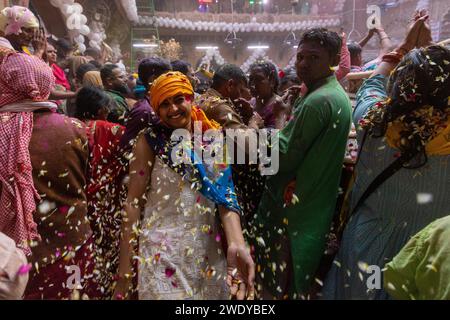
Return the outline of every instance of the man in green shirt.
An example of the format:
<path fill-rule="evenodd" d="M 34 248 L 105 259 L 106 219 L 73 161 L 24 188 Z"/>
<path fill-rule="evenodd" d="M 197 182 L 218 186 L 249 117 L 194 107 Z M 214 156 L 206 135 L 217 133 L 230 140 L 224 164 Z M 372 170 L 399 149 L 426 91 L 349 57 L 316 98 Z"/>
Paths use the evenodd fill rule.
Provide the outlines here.
<path fill-rule="evenodd" d="M 311 29 L 302 36 L 298 49 L 296 67 L 298 75 L 309 91 L 295 102 L 293 118 L 279 134 L 280 166 L 277 174 L 267 178 L 266 186 L 256 219 L 257 223 L 254 232 L 257 261 L 257 270 L 259 294 L 265 299 L 299 299 L 308 292 L 325 248 L 326 239 L 334 213 L 346 144 L 351 124 L 351 105 L 347 95 L 336 79 L 332 67 L 338 65 L 341 40 L 337 34 L 323 29 Z M 289 197 L 289 189 L 293 190 L 293 195 Z"/>
<path fill-rule="evenodd" d="M 108 121 L 119 124 L 124 125 L 125 120 L 125 116 L 129 109 L 129 107 L 125 96 L 129 94 L 130 90 L 127 84 L 127 76 L 125 72 L 120 68 L 116 65 L 112 64 L 106 64 L 101 70 L 101 76 L 104 88 L 106 93 L 110 96 L 111 100 L 109 107 L 110 112 L 108 117 Z"/>

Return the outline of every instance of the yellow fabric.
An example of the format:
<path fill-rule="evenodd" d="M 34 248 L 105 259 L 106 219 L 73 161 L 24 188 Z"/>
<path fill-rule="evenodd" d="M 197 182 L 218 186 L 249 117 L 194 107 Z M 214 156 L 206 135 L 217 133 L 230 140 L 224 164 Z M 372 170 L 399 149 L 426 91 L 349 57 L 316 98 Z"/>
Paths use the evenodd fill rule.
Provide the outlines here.
<path fill-rule="evenodd" d="M 83 87 L 93 86 L 98 88 L 103 89 L 103 85 L 100 72 L 98 71 L 90 71 L 86 73 L 83 78 Z"/>
<path fill-rule="evenodd" d="M 70 58 L 70 66 L 69 64 L 70 70 L 70 74 L 74 80 L 76 77 L 76 72 L 81 65 L 89 63 L 89 59 L 83 56 L 74 56 Z"/>
<path fill-rule="evenodd" d="M 22 51 L 30 56 L 32 55 L 28 48 L 29 47 L 24 47 L 26 46 L 22 47 Z"/>
<path fill-rule="evenodd" d="M 450 118 L 447 122 L 447 126 L 443 130 L 438 133 L 436 137 L 427 144 L 426 149 L 426 153 L 429 155 L 450 155 Z M 388 129 L 386 133 L 386 138 L 389 145 L 394 148 L 398 149 L 400 145 L 400 139 L 401 141 L 400 133 L 403 129 L 403 124 L 399 121 L 394 121 Z"/>
<path fill-rule="evenodd" d="M 220 124 L 213 120 L 208 119 L 206 115 L 203 111 L 203 110 L 198 107 L 193 107 L 191 113 L 192 123 L 200 121 L 202 122 L 202 132 L 206 131 L 210 129 L 215 129 L 219 130 L 221 128 Z"/>
<path fill-rule="evenodd" d="M 39 28 L 39 22 L 35 15 L 27 8 L 19 6 L 13 6 L 11 7 L 7 7 L 0 11 L 0 30 L 6 35 L 14 33 L 15 34 L 21 34 L 20 28 Z M 12 29 L 10 26 L 11 24 L 16 24 Z"/>
<path fill-rule="evenodd" d="M 150 89 L 150 93 L 151 105 L 154 110 L 158 113 L 159 108 L 162 103 L 167 99 L 175 96 L 178 94 L 183 94 L 193 96 L 194 94 L 194 90 L 189 80 L 185 75 L 180 72 L 169 72 L 162 75 L 155 80 L 152 85 Z"/>
<path fill-rule="evenodd" d="M 201 70 L 201 71 L 207 78 L 212 79 L 214 76 L 214 74 L 204 69 Z"/>

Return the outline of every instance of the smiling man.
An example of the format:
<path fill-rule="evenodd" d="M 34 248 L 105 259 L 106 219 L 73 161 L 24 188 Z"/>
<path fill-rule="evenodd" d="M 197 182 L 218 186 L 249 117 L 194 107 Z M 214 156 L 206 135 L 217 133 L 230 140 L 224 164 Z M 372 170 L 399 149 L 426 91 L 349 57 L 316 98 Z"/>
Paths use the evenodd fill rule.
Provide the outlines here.
<path fill-rule="evenodd" d="M 259 282 L 259 291 L 264 299 L 283 298 L 299 299 L 302 295 L 307 294 L 324 251 L 326 234 L 329 230 L 334 212 L 345 149 L 351 122 L 351 104 L 345 92 L 338 82 L 331 67 L 336 66 L 339 62 L 339 53 L 342 42 L 338 35 L 325 29 L 312 29 L 303 34 L 298 49 L 296 67 L 298 75 L 308 88 L 308 92 L 295 103 L 293 120 L 279 134 L 280 152 L 280 168 L 277 174 L 267 179 L 266 187 L 258 212 L 255 233 Z"/>

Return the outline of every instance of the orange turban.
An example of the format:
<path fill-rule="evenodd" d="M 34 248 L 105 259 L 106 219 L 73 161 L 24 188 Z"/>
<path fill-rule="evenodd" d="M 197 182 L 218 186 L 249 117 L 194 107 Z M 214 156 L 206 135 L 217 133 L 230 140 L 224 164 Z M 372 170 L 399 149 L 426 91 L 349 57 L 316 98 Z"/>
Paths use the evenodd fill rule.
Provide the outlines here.
<path fill-rule="evenodd" d="M 150 92 L 151 105 L 157 114 L 162 102 L 169 98 L 173 97 L 179 94 L 190 95 L 190 96 L 194 95 L 194 90 L 188 78 L 183 74 L 179 72 L 169 72 L 162 75 L 154 81 L 151 87 Z M 220 125 L 213 120 L 209 120 L 205 114 L 200 108 L 193 106 L 191 111 L 191 115 L 193 122 L 202 122 L 202 130 L 205 131 L 209 129 L 220 129 Z"/>
<path fill-rule="evenodd" d="M 155 80 L 152 85 L 150 91 L 151 107 L 158 113 L 159 108 L 162 103 L 167 99 L 175 96 L 179 94 L 190 95 L 190 96 L 194 95 L 194 90 L 189 80 L 185 75 L 180 72 L 169 72 L 162 75 Z"/>

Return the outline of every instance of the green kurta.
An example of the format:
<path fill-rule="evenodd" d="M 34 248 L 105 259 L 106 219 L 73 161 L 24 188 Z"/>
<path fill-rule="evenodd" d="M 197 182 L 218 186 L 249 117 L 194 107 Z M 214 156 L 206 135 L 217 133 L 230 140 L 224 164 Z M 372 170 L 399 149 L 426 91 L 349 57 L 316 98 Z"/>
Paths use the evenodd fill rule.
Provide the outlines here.
<path fill-rule="evenodd" d="M 404 300 L 450 300 L 450 215 L 432 223 L 413 237 L 394 259 L 385 266 L 384 283 L 384 287 L 393 298 Z"/>
<path fill-rule="evenodd" d="M 278 297 L 285 290 L 280 287 L 280 283 L 288 283 L 290 299 L 308 291 L 324 251 L 326 241 L 325 236 L 329 231 L 335 208 L 344 155 L 351 122 L 351 103 L 346 93 L 333 75 L 311 89 L 307 95 L 297 101 L 294 111 L 294 118 L 279 135 L 280 153 L 280 165 L 279 172 L 268 179 L 257 217 L 257 228 L 256 232 L 258 275 L 262 278 L 265 290 Z M 284 207 L 284 191 L 286 186 L 296 178 L 296 193 L 299 203 Z M 293 261 L 290 263 L 288 247 Z"/>
<path fill-rule="evenodd" d="M 111 102 L 109 106 L 109 110 L 110 112 L 108 116 L 108 121 L 110 122 L 120 124 L 124 126 L 126 113 L 128 112 L 128 104 L 125 97 L 119 92 L 111 90 L 106 90 L 105 92 L 110 96 L 112 101 Z"/>

